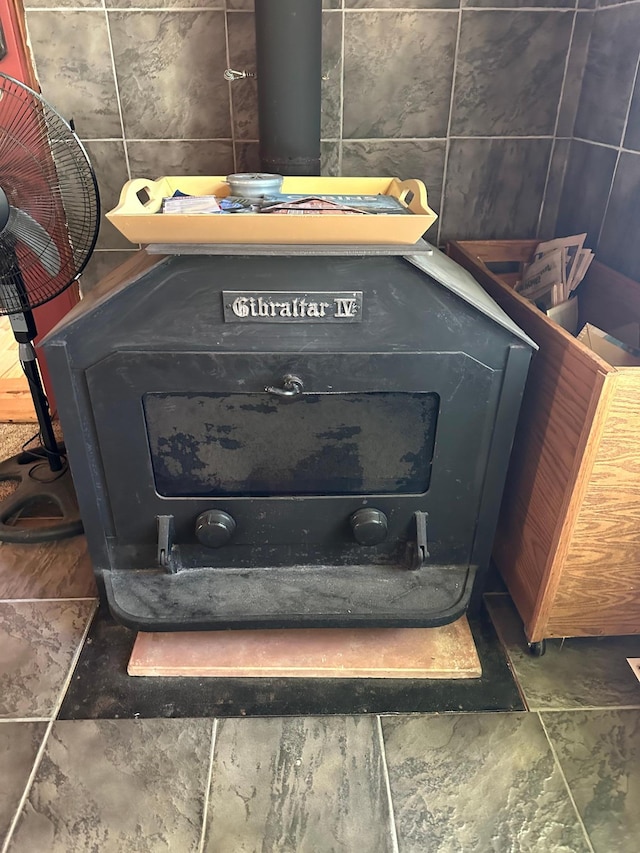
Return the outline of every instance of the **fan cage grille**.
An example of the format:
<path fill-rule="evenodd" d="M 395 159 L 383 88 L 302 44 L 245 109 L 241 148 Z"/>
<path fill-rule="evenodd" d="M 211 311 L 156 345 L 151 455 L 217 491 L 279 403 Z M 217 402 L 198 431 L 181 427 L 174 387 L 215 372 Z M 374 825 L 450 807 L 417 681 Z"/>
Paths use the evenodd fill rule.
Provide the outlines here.
<path fill-rule="evenodd" d="M 37 222 L 48 236 L 39 240 L 31 234 L 28 245 L 20 236 L 20 229 L 26 219 L 10 222 L 0 234 L 0 314 L 23 313 L 47 302 L 67 288 L 81 273 L 95 247 L 100 217 L 100 205 L 96 179 L 84 147 L 67 122 L 35 92 L 12 78 L 0 74 L 0 185 L 11 207 L 23 212 Z M 52 255 L 59 260 L 54 269 L 47 261 Z"/>

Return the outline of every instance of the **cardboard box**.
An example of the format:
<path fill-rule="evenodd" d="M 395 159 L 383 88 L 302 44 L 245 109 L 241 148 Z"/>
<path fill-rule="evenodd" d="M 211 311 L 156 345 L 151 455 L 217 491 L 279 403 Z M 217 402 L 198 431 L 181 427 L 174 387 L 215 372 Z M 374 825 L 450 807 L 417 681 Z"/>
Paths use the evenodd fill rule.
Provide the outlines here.
<path fill-rule="evenodd" d="M 578 296 L 573 296 L 572 298 L 552 307 L 547 310 L 547 316 L 563 328 L 572 334 L 576 336 L 578 328 L 579 306 Z"/>
<path fill-rule="evenodd" d="M 596 327 L 588 323 L 583 328 L 577 338 L 598 355 L 614 367 L 640 366 L 640 349 L 636 349 L 625 344 L 618 339 Z"/>

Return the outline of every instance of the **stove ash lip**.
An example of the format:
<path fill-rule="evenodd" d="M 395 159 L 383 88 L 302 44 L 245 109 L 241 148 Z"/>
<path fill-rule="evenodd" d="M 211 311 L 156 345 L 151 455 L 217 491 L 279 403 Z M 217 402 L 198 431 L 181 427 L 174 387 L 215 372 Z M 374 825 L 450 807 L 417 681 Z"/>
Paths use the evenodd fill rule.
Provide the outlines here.
<path fill-rule="evenodd" d="M 432 571 L 441 581 L 433 586 L 428 572 L 420 573 L 394 566 L 382 566 L 382 583 L 367 593 L 365 583 L 373 566 L 359 565 L 350 567 L 357 575 L 355 582 L 358 593 L 342 596 L 343 607 L 328 606 L 325 593 L 327 584 L 340 583 L 345 576 L 345 566 L 296 565 L 264 568 L 205 567 L 186 569 L 170 574 L 158 569 L 138 570 L 109 569 L 102 572 L 101 580 L 110 611 L 119 623 L 135 631 L 157 632 L 178 631 L 310 628 L 418 628 L 443 626 L 460 618 L 469 608 L 475 583 L 480 571 L 478 564 L 434 566 Z M 211 585 L 212 572 L 214 578 L 232 593 L 229 610 L 212 607 Z M 284 609 L 269 591 L 279 584 L 293 595 Z M 388 584 L 391 580 L 402 583 L 405 594 L 389 597 Z M 176 593 L 179 600 L 192 602 L 187 610 L 176 610 L 174 597 Z M 304 574 L 313 588 L 294 592 Z M 247 596 L 245 583 L 257 587 L 256 593 Z M 411 600 L 411 608 L 406 607 L 406 600 Z"/>

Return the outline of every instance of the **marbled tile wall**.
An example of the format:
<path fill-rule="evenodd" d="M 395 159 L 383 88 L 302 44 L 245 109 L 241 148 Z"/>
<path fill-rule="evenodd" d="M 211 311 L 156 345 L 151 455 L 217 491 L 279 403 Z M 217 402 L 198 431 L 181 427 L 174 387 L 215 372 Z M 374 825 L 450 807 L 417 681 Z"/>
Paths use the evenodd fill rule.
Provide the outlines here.
<path fill-rule="evenodd" d="M 593 12 L 584 6 L 596 0 L 324 0 L 323 169 L 326 174 L 365 175 L 387 174 L 424 179 L 432 206 L 441 216 L 427 237 L 441 243 L 450 238 L 521 238 L 553 233 L 580 90 Z M 114 207 L 122 184 L 129 177 L 187 173 L 210 174 L 257 168 L 256 83 L 250 79 L 227 83 L 223 78 L 224 68 L 255 69 L 253 0 L 25 0 L 28 28 L 43 93 L 68 119 L 72 117 L 96 168 L 105 208 Z M 84 280 L 85 288 L 120 261 L 131 247 L 108 223 L 103 223 L 97 253 Z"/>
<path fill-rule="evenodd" d="M 638 239 L 640 218 L 640 81 L 638 73 L 640 54 L 640 2 L 636 0 L 623 3 L 600 0 L 595 15 L 574 131 L 569 153 L 557 224 L 558 234 L 587 230 L 589 244 L 602 262 L 635 279 L 640 281 L 640 244 Z"/>

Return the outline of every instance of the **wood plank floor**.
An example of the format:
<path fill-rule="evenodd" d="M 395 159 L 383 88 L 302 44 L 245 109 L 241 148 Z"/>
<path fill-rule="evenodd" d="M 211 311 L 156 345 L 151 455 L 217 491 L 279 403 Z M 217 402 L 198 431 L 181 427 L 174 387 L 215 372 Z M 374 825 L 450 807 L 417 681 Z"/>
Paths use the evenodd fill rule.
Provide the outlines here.
<path fill-rule="evenodd" d="M 0 423 L 30 423 L 37 422 L 26 378 L 23 373 L 18 358 L 18 346 L 13 335 L 8 317 L 4 316 L 0 319 Z"/>

